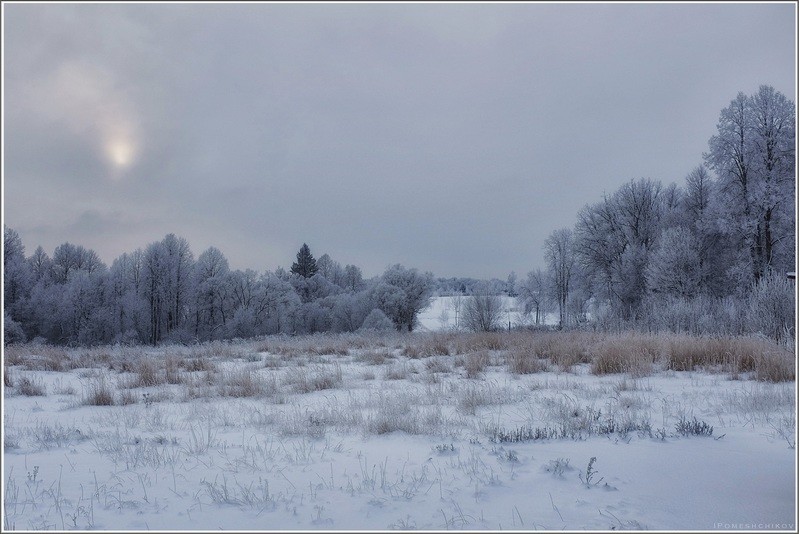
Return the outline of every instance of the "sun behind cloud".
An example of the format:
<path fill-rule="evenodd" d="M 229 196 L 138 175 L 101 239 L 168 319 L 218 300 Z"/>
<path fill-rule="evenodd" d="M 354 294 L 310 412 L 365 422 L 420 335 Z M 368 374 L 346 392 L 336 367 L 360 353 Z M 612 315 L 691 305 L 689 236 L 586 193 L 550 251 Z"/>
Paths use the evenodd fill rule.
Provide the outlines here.
<path fill-rule="evenodd" d="M 133 162 L 135 151 L 133 144 L 129 141 L 124 139 L 111 139 L 106 144 L 105 148 L 106 154 L 112 164 L 119 169 L 123 169 L 129 166 Z"/>

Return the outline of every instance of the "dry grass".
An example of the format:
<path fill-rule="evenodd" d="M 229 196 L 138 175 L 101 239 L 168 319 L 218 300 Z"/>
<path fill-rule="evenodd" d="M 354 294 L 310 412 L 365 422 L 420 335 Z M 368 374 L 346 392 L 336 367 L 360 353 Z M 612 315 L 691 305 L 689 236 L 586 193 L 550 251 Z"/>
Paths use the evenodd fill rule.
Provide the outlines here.
<path fill-rule="evenodd" d="M 453 368 L 449 361 L 443 358 L 437 357 L 436 357 L 425 360 L 425 369 L 430 373 L 448 373 L 452 372 Z"/>
<path fill-rule="evenodd" d="M 412 359 L 416 359 L 434 356 L 443 356 L 451 354 L 450 345 L 453 336 L 450 334 L 440 334 L 423 334 L 413 336 L 405 345 L 402 351 L 402 354 Z"/>
<path fill-rule="evenodd" d="M 388 333 L 381 335 L 319 335 L 299 337 L 285 336 L 233 343 L 217 342 L 191 346 L 141 347 L 100 347 L 88 349 L 71 349 L 34 343 L 7 346 L 4 353 L 4 383 L 6 387 L 19 387 L 20 373 L 12 373 L 10 366 L 18 365 L 20 369 L 63 372 L 83 368 L 126 373 L 112 386 L 96 384 L 83 396 L 86 403 L 103 405 L 127 403 L 141 397 L 120 390 L 171 385 L 182 386 L 187 398 L 222 396 L 253 397 L 275 394 L 281 390 L 303 393 L 343 387 L 344 380 L 336 358 L 348 356 L 350 361 L 382 367 L 366 375 L 363 379 L 414 380 L 436 383 L 442 375 L 462 366 L 466 377 L 472 379 L 482 378 L 490 365 L 503 365 L 509 374 L 522 375 L 554 370 L 570 371 L 577 365 L 589 365 L 592 373 L 600 375 L 622 373 L 634 378 L 646 376 L 658 369 L 728 373 L 733 380 L 743 378 L 771 382 L 789 382 L 795 380 L 796 357 L 788 348 L 761 337 L 699 337 L 686 335 L 608 334 L 589 332 L 514 331 L 481 333 Z M 252 362 L 255 367 L 249 374 L 232 375 L 216 370 L 234 358 Z M 407 359 L 424 358 L 423 377 Z"/>
<path fill-rule="evenodd" d="M 46 396 L 46 387 L 39 381 L 32 380 L 27 377 L 22 377 L 18 380 L 17 387 L 18 393 L 25 396 Z"/>
<path fill-rule="evenodd" d="M 193 357 L 182 360 L 182 363 L 185 370 L 189 372 L 213 372 L 217 370 L 212 360 L 204 356 L 199 357 Z"/>
<path fill-rule="evenodd" d="M 99 378 L 92 380 L 88 385 L 85 397 L 82 404 L 94 406 L 110 406 L 114 404 L 114 395 L 104 376 Z"/>
<path fill-rule="evenodd" d="M 274 375 L 270 375 L 270 381 L 248 369 L 237 369 L 239 370 L 224 372 L 219 374 L 217 380 L 219 384 L 218 389 L 220 396 L 227 397 L 241 398 L 248 397 L 257 397 L 272 394 L 276 391 L 277 387 L 276 379 Z"/>
<path fill-rule="evenodd" d="M 164 359 L 164 379 L 167 384 L 178 384 L 182 383 L 182 375 L 181 368 L 185 368 L 185 360 L 180 356 L 172 354 L 168 354 Z"/>
<path fill-rule="evenodd" d="M 412 373 L 415 373 L 415 368 L 407 362 L 403 361 L 404 362 L 389 365 L 385 370 L 383 377 L 384 380 L 404 380 L 409 378 Z"/>
<path fill-rule="evenodd" d="M 143 358 L 138 360 L 134 366 L 137 377 L 134 383 L 133 387 L 150 387 L 162 384 L 164 381 L 160 375 L 157 363 L 153 358 Z"/>
<path fill-rule="evenodd" d="M 315 391 L 339 388 L 343 382 L 343 376 L 341 368 L 339 364 L 335 364 L 331 370 L 323 366 L 316 366 L 311 369 L 304 367 L 290 367 L 285 373 L 283 379 L 283 384 L 289 386 L 297 393 L 309 393 Z"/>
<path fill-rule="evenodd" d="M 13 387 L 13 378 L 11 369 L 9 364 L 6 360 L 4 363 L 3 378 L 4 386 L 7 388 Z"/>
<path fill-rule="evenodd" d="M 15 345 L 9 345 L 3 348 L 3 358 L 5 366 L 15 366 L 24 364 L 26 357 L 30 355 L 29 345 L 13 344 Z"/>
<path fill-rule="evenodd" d="M 795 359 L 794 354 L 781 348 L 778 348 L 773 350 L 761 353 L 754 359 L 755 373 L 755 377 L 758 381 L 775 382 L 792 382 L 796 380 L 795 367 Z"/>
<path fill-rule="evenodd" d="M 720 337 L 712 338 L 681 336 L 660 337 L 665 347 L 665 366 L 670 369 L 681 371 L 701 369 L 711 371 L 729 372 L 733 378 L 739 378 L 739 373 L 753 373 L 756 380 L 774 382 L 791 381 L 795 379 L 795 358 L 792 352 L 770 340 L 758 337 Z"/>
<path fill-rule="evenodd" d="M 524 333 L 492 332 L 480 332 L 478 333 L 465 333 L 459 334 L 453 342 L 456 354 L 466 354 L 479 351 L 495 351 L 504 350 L 513 344 L 513 340 L 520 336 L 528 335 Z"/>
<path fill-rule="evenodd" d="M 486 350 L 478 352 L 467 354 L 464 360 L 464 366 L 466 373 L 466 377 L 470 379 L 475 379 L 481 377 L 490 363 L 490 355 Z"/>
<path fill-rule="evenodd" d="M 394 360 L 395 356 L 390 352 L 386 350 L 377 350 L 379 351 L 370 350 L 354 356 L 354 361 L 371 365 L 382 365 L 390 360 Z"/>
<path fill-rule="evenodd" d="M 513 347 L 506 352 L 506 360 L 507 368 L 510 373 L 520 375 L 529 374 L 533 374 L 547 371 L 549 366 L 546 360 L 540 359 L 536 353 L 528 348 L 520 347 Z"/>
<path fill-rule="evenodd" d="M 651 375 L 653 369 L 653 365 L 659 358 L 661 348 L 655 339 L 643 336 L 620 336 L 607 339 L 597 344 L 592 350 L 591 367 L 591 373 L 598 375 L 620 373 L 626 373 L 635 378 Z"/>
<path fill-rule="evenodd" d="M 131 390 L 127 389 L 120 392 L 116 399 L 115 404 L 120 405 L 129 405 L 137 403 L 138 398 Z"/>
<path fill-rule="evenodd" d="M 579 332 L 565 332 L 567 333 L 549 334 L 546 339 L 548 343 L 542 347 L 545 351 L 545 355 L 556 365 L 563 371 L 569 371 L 574 365 L 585 363 L 591 363 L 592 360 L 590 350 L 597 340 L 597 336 L 591 334 Z"/>

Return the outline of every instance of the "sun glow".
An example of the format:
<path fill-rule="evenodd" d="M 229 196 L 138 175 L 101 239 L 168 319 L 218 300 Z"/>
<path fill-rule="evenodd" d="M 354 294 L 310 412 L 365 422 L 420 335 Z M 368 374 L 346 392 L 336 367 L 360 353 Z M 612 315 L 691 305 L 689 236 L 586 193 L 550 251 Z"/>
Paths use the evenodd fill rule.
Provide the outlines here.
<path fill-rule="evenodd" d="M 132 144 L 125 140 L 121 140 L 117 139 L 109 142 L 106 146 L 106 151 L 109 158 L 114 165 L 119 168 L 123 168 L 129 166 L 133 160 L 134 152 Z"/>

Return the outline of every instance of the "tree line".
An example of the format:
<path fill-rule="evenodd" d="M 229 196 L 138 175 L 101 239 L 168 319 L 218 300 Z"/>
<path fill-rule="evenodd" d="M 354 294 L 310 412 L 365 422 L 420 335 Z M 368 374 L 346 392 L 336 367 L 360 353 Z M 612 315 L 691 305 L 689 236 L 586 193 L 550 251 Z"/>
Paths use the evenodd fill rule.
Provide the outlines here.
<path fill-rule="evenodd" d="M 170 234 L 142 249 L 120 255 L 108 268 L 93 250 L 66 242 L 56 248 L 51 258 L 40 246 L 28 257 L 17 231 L 4 226 L 4 339 L 6 343 L 38 339 L 54 344 L 83 345 L 114 343 L 140 344 L 181 343 L 274 334 L 297 334 L 395 329 L 410 332 L 415 326 L 417 313 L 428 305 L 434 287 L 432 274 L 394 264 L 381 275 L 365 281 L 359 266 L 338 264 L 327 253 L 316 259 L 304 243 L 289 271 L 279 267 L 276 271 L 231 270 L 224 253 L 212 246 L 195 257 L 186 239 Z"/>
<path fill-rule="evenodd" d="M 739 334 L 757 331 L 778 340 L 794 339 L 794 287 L 785 274 L 795 269 L 795 103 L 765 84 L 753 96 L 740 93 L 720 114 L 716 134 L 711 137 L 701 163 L 688 173 L 682 186 L 645 179 L 632 180 L 579 211 L 574 227 L 554 230 L 543 245 L 546 265 L 519 279 L 511 272 L 506 281 L 463 278 L 440 278 L 395 264 L 379 276 L 365 280 L 358 266 L 338 264 L 327 253 L 316 259 L 304 243 L 289 271 L 231 270 L 223 253 L 212 246 L 195 258 L 186 239 L 170 234 L 142 249 L 123 254 L 107 268 L 94 251 L 66 242 L 49 255 L 39 246 L 29 257 L 16 230 L 4 227 L 4 342 L 38 339 L 60 344 L 189 342 L 283 333 L 350 332 L 365 329 L 411 331 L 435 291 L 445 295 L 469 295 L 462 303 L 463 326 L 473 330 L 497 330 L 503 309 L 499 293 L 518 297 L 532 324 L 541 325 L 547 313 L 557 311 L 559 328 L 589 327 L 608 330 L 637 329 L 678 332 Z"/>
<path fill-rule="evenodd" d="M 581 208 L 574 227 L 554 230 L 544 243 L 546 269 L 531 271 L 517 289 L 528 310 L 538 319 L 545 310 L 556 309 L 560 327 L 591 323 L 595 327 L 607 329 L 643 328 L 649 330 L 732 333 L 761 332 L 777 339 L 794 336 L 794 287 L 785 274 L 795 270 L 795 104 L 772 87 L 764 85 L 753 95 L 738 94 L 720 114 L 716 134 L 711 137 L 701 163 L 688 173 L 682 186 L 645 179 L 631 180 L 597 202 Z"/>

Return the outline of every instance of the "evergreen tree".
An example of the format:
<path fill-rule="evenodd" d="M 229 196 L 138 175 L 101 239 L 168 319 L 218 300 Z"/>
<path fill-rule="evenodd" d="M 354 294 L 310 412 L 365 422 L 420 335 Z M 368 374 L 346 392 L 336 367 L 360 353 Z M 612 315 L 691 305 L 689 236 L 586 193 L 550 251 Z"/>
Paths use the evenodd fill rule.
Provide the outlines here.
<path fill-rule="evenodd" d="M 318 268 L 315 259 L 311 253 L 308 245 L 304 243 L 298 253 L 296 262 L 292 264 L 291 271 L 293 273 L 301 276 L 308 279 L 318 272 Z"/>

